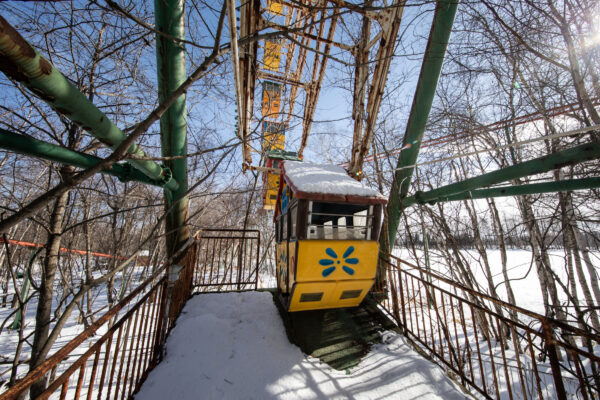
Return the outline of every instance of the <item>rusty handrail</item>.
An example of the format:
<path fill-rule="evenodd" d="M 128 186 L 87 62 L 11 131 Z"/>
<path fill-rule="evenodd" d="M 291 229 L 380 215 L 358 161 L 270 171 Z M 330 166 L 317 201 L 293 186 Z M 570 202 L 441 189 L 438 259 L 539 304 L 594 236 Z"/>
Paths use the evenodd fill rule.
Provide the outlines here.
<path fill-rule="evenodd" d="M 55 353 L 31 371 L 23 378 L 5 392 L 0 395 L 0 400 L 17 398 L 20 393 L 27 389 L 35 382 L 41 379 L 53 368 L 67 357 L 71 351 L 75 349 L 96 332 L 102 326 L 121 311 L 131 300 L 145 289 L 164 270 L 165 266 L 162 266 L 156 273 L 141 284 L 121 301 L 110 309 L 106 313 Z"/>
<path fill-rule="evenodd" d="M 444 282 L 464 291 L 506 308 L 511 309 L 535 319 L 546 320 L 547 322 L 563 329 L 569 330 L 582 336 L 592 335 L 592 339 L 600 343 L 600 335 L 587 332 L 575 326 L 570 325 L 554 318 L 542 315 L 493 297 L 485 293 L 475 290 L 443 276 L 417 266 L 416 265 L 392 255 L 384 253 L 385 255 L 418 271 L 431 277 Z M 415 278 L 422 279 L 415 276 Z M 410 274 L 406 271 L 403 272 Z"/>
<path fill-rule="evenodd" d="M 379 258 L 387 281 L 380 305 L 402 329 L 405 335 L 448 368 L 458 375 L 463 384 L 467 384 L 487 398 L 523 398 L 527 399 L 537 387 L 537 397 L 543 399 L 551 386 L 555 391 L 546 398 L 566 399 L 569 393 L 577 393 L 587 400 L 597 397 L 600 393 L 600 358 L 593 353 L 593 342 L 600 343 L 600 336 L 497 299 L 391 255 L 382 253 Z M 519 320 L 503 315 L 502 309 L 514 311 L 540 324 L 540 329 L 535 329 Z M 514 355 L 508 358 L 506 350 L 511 342 Z M 563 338 L 558 339 L 553 331 L 559 328 Z M 433 283 L 433 278 L 444 284 L 444 288 Z M 413 271 L 400 268 L 400 263 L 409 266 Z M 552 377 L 550 387 L 546 380 L 548 376 Z M 566 359 L 561 359 L 561 354 L 566 354 Z M 489 308 L 492 304 L 501 308 Z M 379 289 L 384 289 L 380 280 Z"/>

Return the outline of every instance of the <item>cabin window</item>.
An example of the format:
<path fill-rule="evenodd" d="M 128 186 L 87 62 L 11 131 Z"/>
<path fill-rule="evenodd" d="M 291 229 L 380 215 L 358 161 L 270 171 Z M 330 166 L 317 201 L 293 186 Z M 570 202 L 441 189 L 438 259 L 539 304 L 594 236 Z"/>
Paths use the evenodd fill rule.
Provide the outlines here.
<path fill-rule="evenodd" d="M 367 240 L 371 238 L 371 231 L 373 227 L 374 209 L 373 205 L 363 205 L 309 202 L 307 239 L 349 240 Z"/>
<path fill-rule="evenodd" d="M 297 237 L 297 221 L 298 203 L 294 202 L 289 211 L 290 215 L 290 227 L 291 229 L 290 234 L 290 238 L 292 239 L 296 239 Z"/>
<path fill-rule="evenodd" d="M 283 241 L 288 239 L 289 238 L 288 223 L 288 214 L 286 211 L 286 213 L 282 215 L 281 219 L 282 223 L 282 233 L 281 240 Z"/>
<path fill-rule="evenodd" d="M 275 228 L 275 239 L 277 243 L 281 242 L 281 217 L 279 217 L 276 219 Z"/>

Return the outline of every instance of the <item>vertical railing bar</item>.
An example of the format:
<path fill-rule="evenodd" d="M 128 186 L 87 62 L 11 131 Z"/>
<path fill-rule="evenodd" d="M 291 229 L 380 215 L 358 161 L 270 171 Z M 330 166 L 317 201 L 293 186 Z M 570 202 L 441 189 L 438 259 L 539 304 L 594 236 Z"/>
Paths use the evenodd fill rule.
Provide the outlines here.
<path fill-rule="evenodd" d="M 243 265 L 238 265 L 237 277 L 237 281 L 236 283 L 237 287 L 237 291 L 241 289 L 241 283 L 243 275 L 243 271 L 245 270 L 246 266 L 244 254 L 245 252 L 245 243 L 244 239 L 239 239 L 240 245 L 240 251 L 237 259 L 242 262 L 237 263 Z M 245 235 L 245 231 L 243 235 L 244 237 Z"/>
<path fill-rule="evenodd" d="M 154 294 L 152 296 L 152 306 L 150 326 L 150 331 L 146 340 L 146 351 L 144 357 L 144 370 L 146 370 L 152 361 L 153 357 L 154 347 L 153 345 L 154 341 L 154 335 L 157 331 L 158 327 L 158 314 L 160 307 L 160 302 L 161 296 L 160 296 L 162 285 L 160 285 L 155 288 Z"/>
<path fill-rule="evenodd" d="M 216 280 L 217 284 L 219 283 L 220 279 L 220 274 L 222 262 L 221 262 L 223 254 L 222 255 L 223 241 L 226 238 L 222 238 L 220 239 L 219 240 L 219 250 L 217 254 L 218 256 L 217 266 L 216 271 L 217 276 Z M 212 278 L 212 274 L 211 273 L 211 278 L 209 283 L 213 284 Z M 226 253 L 225 256 L 226 258 Z"/>
<path fill-rule="evenodd" d="M 517 361 L 518 370 L 521 386 L 522 391 L 524 396 L 524 400 L 528 400 L 527 389 L 525 385 L 525 381 L 523 372 L 522 367 L 522 363 L 520 355 L 520 348 L 515 327 L 513 323 L 509 323 L 510 328 L 511 332 L 514 349 Z"/>
<path fill-rule="evenodd" d="M 405 285 L 403 285 L 403 282 L 400 268 L 399 267 L 396 269 L 397 273 L 398 284 L 401 298 L 401 310 L 402 314 L 401 314 L 403 319 L 402 324 L 405 330 L 407 329 L 406 316 L 406 307 L 407 305 L 404 291 Z M 392 264 L 388 262 L 388 266 L 391 268 Z"/>
<path fill-rule="evenodd" d="M 420 331 L 418 313 L 417 297 L 417 293 L 414 287 L 414 278 L 411 278 L 411 286 L 413 294 L 413 298 L 415 307 L 414 306 L 415 313 L 416 331 L 416 335 L 419 339 L 420 337 Z"/>
<path fill-rule="evenodd" d="M 433 352 L 437 354 L 436 344 L 435 331 L 433 325 L 433 317 L 432 310 L 436 308 L 436 304 L 433 290 L 430 286 L 428 282 L 425 282 L 427 296 L 428 302 L 428 310 L 429 322 L 431 334 L 431 340 Z"/>
<path fill-rule="evenodd" d="M 574 350 L 571 350 L 571 356 L 574 361 L 577 377 L 579 381 L 582 395 L 583 393 L 584 400 L 589 400 L 588 394 L 586 390 L 587 386 L 585 383 L 583 375 L 584 374 L 584 370 L 582 369 L 580 365 L 580 361 L 578 356 Z"/>
<path fill-rule="evenodd" d="M 133 349 L 134 345 L 135 337 L 137 329 L 137 325 L 139 317 L 139 307 L 135 313 L 133 317 L 134 323 L 131 338 L 128 340 L 129 344 L 129 354 L 127 358 L 127 367 L 126 365 L 125 375 L 123 379 L 123 388 L 122 393 L 121 400 L 125 400 L 125 394 L 127 391 L 127 386 L 129 374 L 129 369 L 132 358 Z M 125 359 L 124 357 L 121 363 L 124 363 Z"/>
<path fill-rule="evenodd" d="M 547 319 L 543 319 L 541 322 L 544 335 L 544 340 L 546 344 L 546 351 L 548 355 L 555 385 L 556 395 L 559 400 L 566 400 L 567 397 L 562 376 L 560 363 L 558 357 L 556 344 L 554 343 L 552 327 Z"/>
<path fill-rule="evenodd" d="M 116 387 L 115 388 L 114 395 L 113 399 L 116 400 L 118 397 L 123 369 L 124 365 L 124 358 L 125 360 L 129 339 L 129 334 L 131 327 L 131 319 L 126 320 L 127 326 L 125 332 L 123 343 L 123 348 L 121 354 L 119 365 L 119 371 L 117 375 Z M 115 352 L 115 358 L 118 354 L 118 352 Z"/>
<path fill-rule="evenodd" d="M 112 390 L 113 382 L 116 366 L 122 333 L 123 325 L 121 325 L 118 331 L 117 342 L 115 343 L 115 347 L 114 352 L 112 355 L 113 360 L 111 368 L 110 378 L 109 378 L 107 394 L 106 399 L 109 399 Z"/>
<path fill-rule="evenodd" d="M 140 328 L 139 330 L 135 348 L 135 353 L 133 366 L 131 375 L 129 388 L 128 397 L 131 397 L 132 390 L 135 386 L 137 372 L 139 371 L 140 361 L 139 363 L 140 358 L 139 356 L 140 346 L 140 342 L 143 335 L 143 330 L 142 323 L 140 323 Z M 147 323 L 147 318 L 145 318 L 146 303 L 144 302 L 142 305 L 140 314 L 141 314 L 142 321 L 146 321 Z M 136 362 L 138 367 L 136 370 Z"/>
<path fill-rule="evenodd" d="M 530 355 L 535 376 L 538 391 L 539 399 L 543 400 L 544 398 L 542 393 L 541 382 L 538 369 L 537 366 L 537 362 L 534 351 L 534 345 L 529 332 L 526 332 L 528 341 L 528 346 L 530 350 Z"/>
<path fill-rule="evenodd" d="M 443 324 L 440 317 L 440 308 L 437 304 L 439 303 L 436 301 L 435 311 L 437 326 L 438 337 L 439 339 L 440 351 L 439 353 L 441 357 L 441 359 L 445 361 L 444 353 L 445 353 L 444 345 L 444 341 L 442 336 L 443 330 Z M 443 302 L 443 297 L 442 292 L 439 292 L 440 295 L 440 300 L 439 304 Z M 436 296 L 436 292 L 438 292 L 434 288 L 434 296 Z M 437 301 L 437 296 L 436 299 Z"/>
<path fill-rule="evenodd" d="M 114 334 L 114 330 L 109 337 L 107 341 L 105 354 L 102 368 L 98 391 L 97 400 L 101 398 L 102 391 L 106 374 L 110 360 L 112 341 Z"/>
<path fill-rule="evenodd" d="M 211 282 L 213 271 L 215 259 L 216 241 L 216 239 L 213 239 L 214 243 L 210 248 L 211 249 L 211 253 L 210 272 L 208 278 L 209 279 L 208 281 L 209 284 L 213 282 Z M 209 248 L 207 243 L 207 252 Z M 209 271 L 205 271 L 205 277 L 207 272 Z M 203 282 L 206 283 L 208 283 L 207 282 Z"/>
<path fill-rule="evenodd" d="M 68 389 L 70 378 L 71 377 L 67 377 L 67 378 L 63 384 L 62 387 L 60 396 L 60 400 L 65 400 Z"/>
<path fill-rule="evenodd" d="M 93 365 L 90 378 L 90 382 L 86 398 L 86 400 L 91 400 L 93 391 L 94 383 L 96 376 L 97 369 L 100 356 L 102 348 L 100 347 L 96 350 Z M 110 336 L 107 341 L 106 343 L 110 340 Z"/>
<path fill-rule="evenodd" d="M 141 344 L 142 353 L 139 357 L 139 361 L 136 353 L 136 360 L 138 360 L 137 367 L 138 365 L 137 371 L 135 375 L 137 380 L 139 380 L 143 371 L 141 369 L 143 364 L 145 364 L 145 356 L 148 352 L 147 343 L 147 336 L 149 336 L 147 332 L 148 325 L 148 321 L 152 313 L 151 309 L 154 302 L 149 296 L 147 301 L 151 302 L 147 308 L 147 312 L 143 313 L 144 319 L 144 323 Z M 137 387 L 137 381 L 135 386 Z M 193 280 L 193 274 L 192 277 Z"/>
<path fill-rule="evenodd" d="M 488 351 L 490 358 L 492 368 L 491 369 L 494 380 L 494 382 L 497 398 L 500 399 L 499 387 L 498 380 L 496 375 L 496 371 L 494 359 L 494 355 L 492 350 L 492 346 L 490 338 L 490 331 L 488 330 L 487 334 L 484 335 L 486 338 L 488 345 Z M 487 319 L 486 317 L 486 321 L 487 323 Z"/>
<path fill-rule="evenodd" d="M 443 318 L 443 324 L 442 322 L 443 327 L 445 340 L 447 344 L 449 358 L 451 367 L 454 369 L 454 361 L 452 355 L 452 345 L 449 329 L 448 331 L 447 314 L 446 307 L 444 299 L 444 293 L 440 292 L 441 301 Z"/>
<path fill-rule="evenodd" d="M 153 334 L 153 344 L 152 357 L 150 362 L 153 365 L 158 362 L 162 344 L 161 341 L 161 333 L 163 329 L 163 325 L 169 322 L 163 320 L 164 316 L 165 308 L 167 305 L 167 287 L 168 283 L 166 279 L 163 279 L 160 291 L 158 311 L 157 314 L 157 323 L 156 328 Z"/>
<path fill-rule="evenodd" d="M 74 397 L 75 399 L 79 399 L 83 382 L 84 375 L 86 367 L 87 359 L 82 364 L 80 368 L 80 372 L 77 383 L 75 396 Z M 90 383 L 90 387 L 92 387 L 91 385 Z"/>
<path fill-rule="evenodd" d="M 406 278 L 405 282 L 405 286 L 407 291 L 407 301 L 408 313 L 407 330 L 412 333 L 413 329 L 412 317 L 411 296 L 408 281 L 409 277 L 405 273 L 405 278 Z M 408 322 L 410 322 L 410 327 L 408 326 Z"/>
<path fill-rule="evenodd" d="M 475 315 L 475 311 L 472 305 L 469 305 L 471 313 L 471 318 L 473 325 L 474 335 L 476 342 L 477 353 L 479 364 L 481 376 L 483 387 L 483 391 L 487 393 L 486 377 L 486 373 L 484 365 L 482 359 L 477 328 L 477 324 Z"/>
<path fill-rule="evenodd" d="M 423 284 L 420 280 L 419 283 L 419 295 L 420 307 L 421 317 L 425 343 L 428 343 L 428 336 L 426 330 L 426 326 L 424 314 L 425 314 L 425 302 L 424 304 L 423 299 L 422 292 Z"/>
<path fill-rule="evenodd" d="M 456 350 L 456 355 L 459 373 L 464 377 L 462 354 L 460 345 L 458 332 L 456 324 L 456 317 L 455 308 L 453 304 L 453 299 L 454 298 L 450 297 L 450 309 L 451 307 L 453 325 L 455 334 Z M 456 300 L 459 301 L 461 300 Z"/>
<path fill-rule="evenodd" d="M 505 353 L 505 344 L 504 344 L 502 328 L 500 324 L 499 319 L 495 316 L 496 325 L 498 332 L 498 339 L 500 343 L 501 352 L 503 361 L 503 365 L 506 378 L 506 384 L 510 400 L 513 400 L 512 386 L 507 365 L 508 364 Z"/>
<path fill-rule="evenodd" d="M 461 324 L 463 329 L 463 335 L 464 335 L 467 352 L 467 358 L 469 365 L 470 374 L 470 378 L 473 383 L 475 382 L 473 372 L 472 357 L 470 348 L 471 346 L 468 337 L 466 326 L 466 318 L 465 318 L 463 302 L 459 300 L 459 308 L 461 320 Z"/>
<path fill-rule="evenodd" d="M 257 289 L 258 281 L 258 272 L 260 260 L 260 256 L 261 240 L 260 232 L 257 232 L 257 239 L 256 256 L 256 260 L 255 279 L 255 289 Z"/>

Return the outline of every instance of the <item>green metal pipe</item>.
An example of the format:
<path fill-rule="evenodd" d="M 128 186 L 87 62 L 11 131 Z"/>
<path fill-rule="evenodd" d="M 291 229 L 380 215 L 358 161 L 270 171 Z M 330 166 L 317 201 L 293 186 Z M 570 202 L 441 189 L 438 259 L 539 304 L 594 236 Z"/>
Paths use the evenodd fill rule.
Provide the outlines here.
<path fill-rule="evenodd" d="M 95 165 L 102 161 L 102 159 L 92 155 L 74 151 L 60 146 L 8 131 L 0 128 L 0 148 L 6 149 L 14 152 L 27 155 L 84 169 Z M 121 182 L 136 181 L 153 185 L 161 186 L 162 182 L 153 180 L 148 177 L 128 164 L 114 163 L 111 168 L 100 172 L 117 177 Z"/>
<path fill-rule="evenodd" d="M 414 204 L 415 202 L 426 203 L 481 188 L 523 177 L 546 172 L 562 167 L 600 158 L 600 144 L 592 142 L 590 143 L 578 146 L 504 168 L 425 192 L 418 192 L 411 198 L 407 198 L 403 205 Z"/>
<path fill-rule="evenodd" d="M 167 209 L 169 213 L 166 224 L 168 255 L 175 254 L 179 247 L 188 240 L 190 233 L 187 224 L 189 213 L 187 191 L 187 158 L 165 161 L 166 166 L 172 171 L 174 179 L 179 183 L 178 189 L 171 192 L 165 191 Z M 160 34 L 156 36 L 157 73 L 160 103 L 169 96 L 186 80 L 185 49 L 183 42 L 177 43 Z M 161 117 L 160 122 L 162 153 L 164 157 L 187 155 L 187 122 L 186 97 L 182 94 Z M 156 29 L 174 38 L 185 39 L 184 0 L 154 0 Z"/>
<path fill-rule="evenodd" d="M 434 204 L 438 202 L 442 202 L 455 201 L 469 199 L 479 199 L 497 197 L 501 197 L 558 192 L 567 191 L 591 189 L 600 187 L 600 178 L 597 177 L 593 178 L 587 178 L 540 183 L 498 187 L 486 189 L 479 189 L 441 197 L 427 201 L 428 204 Z M 407 207 L 416 203 L 423 204 L 426 202 L 420 200 L 420 193 L 414 196 L 408 197 L 402 204 Z"/>
<path fill-rule="evenodd" d="M 29 88 L 34 94 L 43 100 L 54 109 L 90 133 L 104 144 L 114 149 L 127 137 L 121 130 L 47 60 L 36 51 L 5 19 L 0 16 L 0 68 L 6 75 Z M 171 176 L 171 172 L 166 168 L 152 161 L 146 161 L 130 159 L 129 163 L 153 180 L 163 182 L 163 186 L 171 190 L 177 189 L 178 184 Z M 128 153 L 143 157 L 145 154 L 135 143 L 128 148 Z"/>
<path fill-rule="evenodd" d="M 389 252 L 388 238 L 390 243 L 394 243 L 402 211 L 402 199 L 406 197 L 415 167 L 405 167 L 415 165 L 419 152 L 422 139 L 431 108 L 454 20 L 459 0 L 438 0 L 425 53 L 402 145 L 404 149 L 399 156 L 387 208 L 387 220 L 384 224 L 384 230 L 387 226 L 387 235 L 381 235 L 381 246 L 383 251 Z"/>

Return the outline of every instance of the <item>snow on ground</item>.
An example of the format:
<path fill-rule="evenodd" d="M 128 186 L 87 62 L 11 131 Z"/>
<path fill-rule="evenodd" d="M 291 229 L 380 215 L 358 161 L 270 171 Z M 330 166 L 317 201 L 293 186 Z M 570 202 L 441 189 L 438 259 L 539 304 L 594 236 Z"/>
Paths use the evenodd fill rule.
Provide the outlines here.
<path fill-rule="evenodd" d="M 309 193 L 321 193 L 341 195 L 350 195 L 385 198 L 377 191 L 368 187 L 363 183 L 349 177 L 346 171 L 341 166 L 333 165 L 324 165 L 293 161 L 284 161 L 284 168 L 285 174 L 299 191 Z"/>
<path fill-rule="evenodd" d="M 445 375 L 442 370 L 413 351 L 400 335 L 390 332 L 383 333 L 383 344 L 375 345 L 358 366 L 349 371 L 336 371 L 314 358 L 306 356 L 296 346 L 289 343 L 282 323 L 270 294 L 262 292 L 206 294 L 196 296 L 189 300 L 168 339 L 166 358 L 153 370 L 137 395 L 136 400 L 171 399 L 331 399 L 339 398 L 368 399 L 394 398 L 399 399 L 469 399 Z"/>

